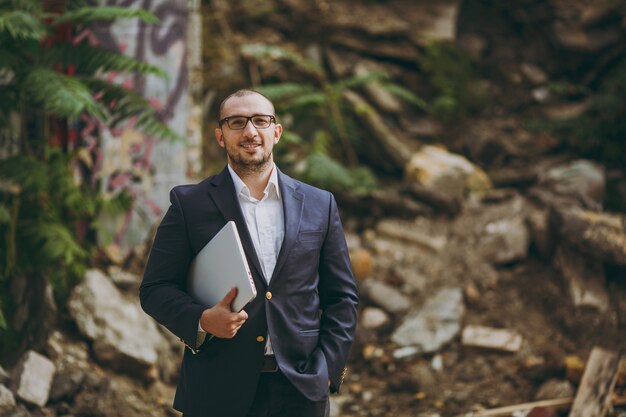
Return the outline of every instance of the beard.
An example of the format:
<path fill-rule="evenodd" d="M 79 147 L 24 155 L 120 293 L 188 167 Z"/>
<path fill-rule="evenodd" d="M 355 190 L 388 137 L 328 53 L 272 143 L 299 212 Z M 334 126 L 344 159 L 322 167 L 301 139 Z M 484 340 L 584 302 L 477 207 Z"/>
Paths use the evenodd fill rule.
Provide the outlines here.
<path fill-rule="evenodd" d="M 239 146 L 231 147 L 227 146 L 226 149 L 227 158 L 230 163 L 237 172 L 243 174 L 252 174 L 262 172 L 266 170 L 268 166 L 271 166 L 272 162 L 272 151 L 262 148 L 262 152 L 261 155 L 248 155 L 240 151 Z"/>

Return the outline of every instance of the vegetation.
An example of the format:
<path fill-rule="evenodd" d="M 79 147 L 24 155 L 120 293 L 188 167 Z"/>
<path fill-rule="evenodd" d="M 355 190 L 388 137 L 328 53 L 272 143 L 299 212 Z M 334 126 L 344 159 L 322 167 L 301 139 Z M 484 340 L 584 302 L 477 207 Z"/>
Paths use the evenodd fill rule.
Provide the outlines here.
<path fill-rule="evenodd" d="M 624 99 L 626 95 L 626 59 L 622 59 L 603 80 L 596 94 L 592 96 L 590 106 L 583 114 L 576 118 L 552 122 L 535 123 L 534 128 L 548 130 L 570 148 L 586 157 L 598 160 L 612 166 L 621 167 L 626 166 L 626 103 Z M 589 95 L 589 89 L 584 87 L 559 85 L 553 86 L 552 91 L 564 95 L 570 96 L 574 95 L 579 99 Z"/>
<path fill-rule="evenodd" d="M 127 209 L 133 201 L 123 192 L 107 202 L 98 192 L 98 183 L 93 179 L 94 153 L 85 148 L 79 133 L 86 121 L 112 127 L 131 117 L 137 128 L 150 135 L 170 139 L 179 137 L 155 117 L 156 111 L 146 100 L 131 90 L 104 80 L 104 75 L 109 72 L 138 72 L 165 77 L 164 73 L 157 68 L 93 45 L 77 36 L 89 24 L 95 21 L 125 18 L 138 18 L 150 23 L 156 22 L 156 18 L 146 11 L 112 7 L 91 7 L 81 0 L 42 2 L 38 0 L 12 0 L 0 4 L 0 126 L 9 126 L 2 134 L 7 141 L 0 146 L 0 152 L 8 153 L 0 167 L 0 356 L 19 344 L 20 330 L 12 325 L 13 308 L 10 289 L 17 279 L 48 279 L 58 300 L 63 301 L 74 284 L 82 277 L 94 247 L 94 220 L 103 212 L 114 212 Z"/>

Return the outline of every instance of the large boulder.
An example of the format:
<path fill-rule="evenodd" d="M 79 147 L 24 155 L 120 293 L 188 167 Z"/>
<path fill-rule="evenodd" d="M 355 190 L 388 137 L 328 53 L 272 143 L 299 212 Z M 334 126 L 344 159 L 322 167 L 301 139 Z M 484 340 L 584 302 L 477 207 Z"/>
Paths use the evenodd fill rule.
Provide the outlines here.
<path fill-rule="evenodd" d="M 492 188 L 491 181 L 482 169 L 472 163 L 463 156 L 451 153 L 441 147 L 433 146 L 425 146 L 411 157 L 405 168 L 405 176 L 408 181 L 417 183 L 427 188 L 444 194 L 450 197 L 462 197 L 471 192 L 483 192 Z"/>
<path fill-rule="evenodd" d="M 69 310 L 81 333 L 93 343 L 93 351 L 97 359 L 121 371 L 135 373 L 148 380 L 155 377 L 160 352 L 169 351 L 168 343 L 159 331 L 155 322 L 142 311 L 137 301 L 124 298 L 108 277 L 98 270 L 94 269 L 88 271 L 83 282 L 74 289 L 68 304 Z"/>

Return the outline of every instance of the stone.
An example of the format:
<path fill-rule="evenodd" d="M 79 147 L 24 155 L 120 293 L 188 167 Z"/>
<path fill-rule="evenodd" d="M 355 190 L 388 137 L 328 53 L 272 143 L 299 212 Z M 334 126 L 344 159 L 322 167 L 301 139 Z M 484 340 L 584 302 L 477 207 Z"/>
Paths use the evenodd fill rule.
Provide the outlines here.
<path fill-rule="evenodd" d="M 444 288 L 439 291 L 420 308 L 408 314 L 398 328 L 393 332 L 391 340 L 400 346 L 414 346 L 419 348 L 421 352 L 428 353 L 437 351 L 459 334 L 462 318 L 464 314 L 463 296 L 461 288 Z"/>
<path fill-rule="evenodd" d="M 50 394 L 50 401 L 54 402 L 63 401 L 61 400 L 69 401 L 73 399 L 73 398 L 80 389 L 82 384 L 85 379 L 86 375 L 85 371 L 78 369 L 65 369 L 56 373 L 54 377 Z"/>
<path fill-rule="evenodd" d="M 531 94 L 532 98 L 538 103 L 546 103 L 551 100 L 551 95 L 549 89 L 545 87 L 540 87 L 532 89 Z"/>
<path fill-rule="evenodd" d="M 599 261 L 626 266 L 626 216 L 609 213 L 600 213 L 588 210 L 574 209 L 564 209 L 556 212 L 560 235 L 571 245 L 587 256 Z"/>
<path fill-rule="evenodd" d="M 434 252 L 439 252 L 445 247 L 447 240 L 444 235 L 427 233 L 414 223 L 394 220 L 383 220 L 376 226 L 376 232 L 381 236 L 395 239 L 412 244 L 424 249 Z"/>
<path fill-rule="evenodd" d="M 602 263 L 591 259 L 583 253 L 563 245 L 557 247 L 554 259 L 554 263 L 564 277 L 569 288 L 570 296 L 574 304 L 578 307 L 591 307 L 603 312 L 607 312 L 610 306 L 609 296 L 606 290 L 606 282 Z"/>
<path fill-rule="evenodd" d="M 394 350 L 392 354 L 393 358 L 396 359 L 400 360 L 407 359 L 414 357 L 421 353 L 419 348 L 414 346 L 405 346 L 407 347 L 402 347 Z"/>
<path fill-rule="evenodd" d="M 535 395 L 535 401 L 563 398 L 573 397 L 575 392 L 573 385 L 567 380 L 549 379 L 540 386 Z"/>
<path fill-rule="evenodd" d="M 523 260 L 527 258 L 530 241 L 530 235 L 525 223 L 525 219 L 521 217 L 514 217 L 512 218 L 495 220 L 487 224 L 484 229 L 484 233 L 480 238 L 480 240 L 478 252 L 487 260 L 497 265 L 507 264 L 513 262 Z"/>
<path fill-rule="evenodd" d="M 592 103 L 591 99 L 578 102 L 574 102 L 560 103 L 548 106 L 542 109 L 545 116 L 553 120 L 564 120 L 573 119 L 578 117 L 588 110 Z"/>
<path fill-rule="evenodd" d="M 461 342 L 463 346 L 486 348 L 509 352 L 517 352 L 521 348 L 523 340 L 522 336 L 518 333 L 507 329 L 499 329 L 482 326 L 472 325 L 468 325 L 463 329 L 461 337 Z"/>
<path fill-rule="evenodd" d="M 0 416 L 4 416 L 8 413 L 16 409 L 16 403 L 15 398 L 12 392 L 7 387 L 0 383 Z"/>
<path fill-rule="evenodd" d="M 137 291 L 141 282 L 141 277 L 137 275 L 124 270 L 116 265 L 112 265 L 108 270 L 108 274 L 115 285 L 119 288 L 125 290 L 136 289 Z"/>
<path fill-rule="evenodd" d="M 352 267 L 353 272 L 355 277 L 360 280 L 363 280 L 369 277 L 371 277 L 374 271 L 374 263 L 375 261 L 371 253 L 366 249 L 358 249 L 350 252 L 350 256 Z"/>
<path fill-rule="evenodd" d="M 611 46 L 620 40 L 621 34 L 621 29 L 618 25 L 599 28 L 592 30 L 585 30 L 579 26 L 563 24 L 565 23 L 557 20 L 553 26 L 553 34 L 558 46 L 570 50 L 575 51 L 596 53 L 607 47 Z"/>
<path fill-rule="evenodd" d="M 450 197 L 463 197 L 467 194 L 474 192 L 484 192 L 492 188 L 491 181 L 482 169 L 472 163 L 461 155 L 453 154 L 442 148 L 428 145 L 413 155 L 405 166 L 405 177 L 407 181 L 413 181 L 429 189 L 435 190 Z"/>
<path fill-rule="evenodd" d="M 539 85 L 543 84 L 547 82 L 548 78 L 545 72 L 535 65 L 530 63 L 522 63 L 520 70 L 523 74 L 532 84 Z"/>
<path fill-rule="evenodd" d="M 35 351 L 29 350 L 23 356 L 13 370 L 12 389 L 17 398 L 27 403 L 42 407 L 47 403 L 55 370 L 55 366 L 51 360 Z"/>
<path fill-rule="evenodd" d="M 558 165 L 544 172 L 539 174 L 539 183 L 544 186 L 548 187 L 560 195 L 581 196 L 601 204 L 605 197 L 606 179 L 604 166 L 588 160 L 576 160 L 565 164 Z"/>
<path fill-rule="evenodd" d="M 457 23 L 460 5 L 460 0 L 442 0 L 435 2 L 416 2 L 412 4 L 413 7 L 404 7 L 402 17 L 411 24 L 412 30 L 410 34 L 413 41 L 417 44 L 424 47 L 433 43 L 440 42 L 455 42 L 457 31 Z"/>
<path fill-rule="evenodd" d="M 538 254 L 544 260 L 550 260 L 554 251 L 556 237 L 550 226 L 549 219 L 549 209 L 536 209 L 538 210 L 533 210 L 526 216 L 526 222 L 530 236 L 531 245 L 533 245 Z"/>
<path fill-rule="evenodd" d="M 578 356 L 574 355 L 569 355 L 564 358 L 564 364 L 566 376 L 569 381 L 574 384 L 578 384 L 581 379 L 586 365 L 585 361 Z"/>
<path fill-rule="evenodd" d="M 170 347 L 159 331 L 154 321 L 142 311 L 137 301 L 125 299 L 107 276 L 99 270 L 93 269 L 88 271 L 83 282 L 76 287 L 69 298 L 68 309 L 79 330 L 85 337 L 93 342 L 93 352 L 97 359 L 121 371 L 135 374 L 150 381 L 154 376 L 153 368 L 157 365 L 160 352 L 167 352 Z"/>
<path fill-rule="evenodd" d="M 370 299 L 384 310 L 390 313 L 395 314 L 402 313 L 408 310 L 412 305 L 411 300 L 395 288 L 390 286 L 386 283 L 380 282 L 374 279 L 368 279 L 362 282 L 362 288 L 361 288 L 363 295 Z"/>
<path fill-rule="evenodd" d="M 381 309 L 374 307 L 366 307 L 362 312 L 360 316 L 361 326 L 367 329 L 375 330 L 385 326 L 389 322 L 389 318 L 387 314 Z"/>

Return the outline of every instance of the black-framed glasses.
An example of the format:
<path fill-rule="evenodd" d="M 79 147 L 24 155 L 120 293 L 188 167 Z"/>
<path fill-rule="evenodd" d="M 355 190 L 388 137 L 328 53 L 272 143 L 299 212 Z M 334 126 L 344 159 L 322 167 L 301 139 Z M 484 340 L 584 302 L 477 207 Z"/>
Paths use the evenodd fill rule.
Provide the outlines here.
<path fill-rule="evenodd" d="M 262 129 L 268 128 L 271 124 L 276 122 L 275 116 L 271 115 L 264 115 L 242 116 L 237 115 L 228 117 L 222 119 L 218 121 L 220 128 L 225 122 L 231 130 L 242 130 L 246 127 L 249 120 L 255 128 Z"/>

